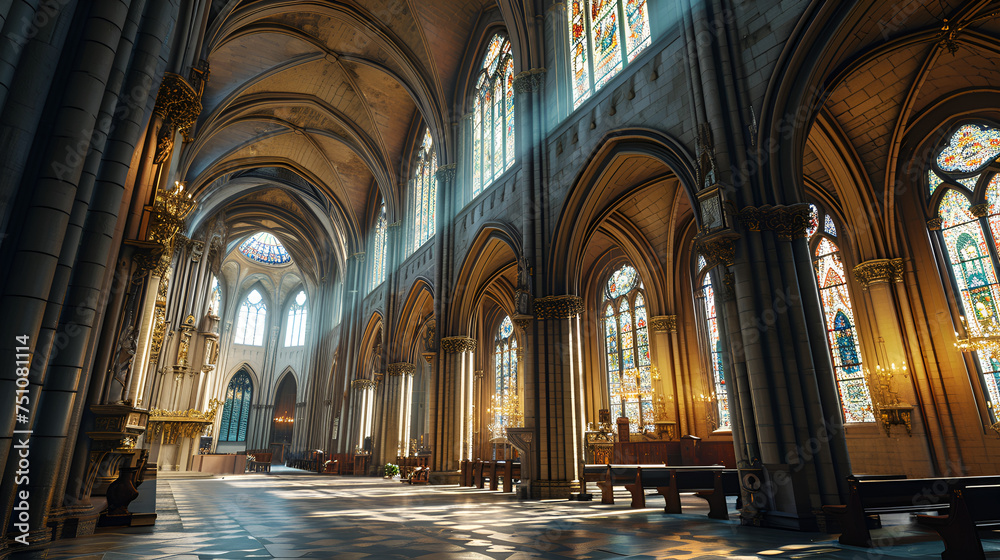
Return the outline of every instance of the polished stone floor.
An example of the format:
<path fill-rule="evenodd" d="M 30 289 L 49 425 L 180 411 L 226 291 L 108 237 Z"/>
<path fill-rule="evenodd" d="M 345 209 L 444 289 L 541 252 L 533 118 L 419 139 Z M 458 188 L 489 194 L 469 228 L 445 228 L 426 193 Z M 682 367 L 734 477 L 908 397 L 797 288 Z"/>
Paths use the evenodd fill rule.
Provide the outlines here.
<path fill-rule="evenodd" d="M 566 559 L 751 558 L 844 559 L 939 558 L 944 546 L 933 533 L 926 533 L 900 518 L 899 525 L 881 530 L 894 545 L 870 550 L 839 546 L 834 536 L 738 526 L 738 522 L 707 519 L 705 502 L 691 495 L 684 498 L 685 515 L 667 515 L 662 512 L 662 498 L 650 496 L 648 509 L 630 510 L 626 492 L 616 503 L 553 501 L 518 501 L 511 495 L 452 486 L 413 487 L 382 479 L 318 476 L 282 468 L 272 473 L 209 479 L 159 479 L 157 488 L 158 518 L 155 527 L 103 530 L 94 536 L 62 541 L 44 551 L 14 556 L 20 558 L 117 560 L 134 559 L 194 560 L 199 559 L 288 558 L 374 559 Z M 998 541 L 987 543 L 990 558 L 1000 552 Z"/>

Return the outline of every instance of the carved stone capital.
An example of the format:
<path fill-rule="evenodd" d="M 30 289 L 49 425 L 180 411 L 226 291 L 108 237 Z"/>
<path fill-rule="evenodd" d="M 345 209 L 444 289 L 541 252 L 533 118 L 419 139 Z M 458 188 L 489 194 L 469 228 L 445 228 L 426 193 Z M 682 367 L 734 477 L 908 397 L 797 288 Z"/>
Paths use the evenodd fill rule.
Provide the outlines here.
<path fill-rule="evenodd" d="M 531 315 L 522 315 L 518 314 L 511 317 L 512 321 L 523 333 L 535 318 Z"/>
<path fill-rule="evenodd" d="M 981 204 L 970 205 L 969 211 L 973 216 L 978 217 L 984 217 L 989 214 L 990 204 L 988 203 L 981 203 Z"/>
<path fill-rule="evenodd" d="M 677 332 L 677 315 L 669 315 L 667 316 L 655 316 L 650 318 L 649 325 L 656 332 L 668 332 L 673 333 Z"/>
<path fill-rule="evenodd" d="M 757 232 L 770 230 L 775 232 L 779 238 L 788 240 L 805 237 L 809 226 L 809 220 L 810 208 L 808 204 L 801 203 L 787 206 L 782 205 L 778 206 L 765 205 L 760 207 L 745 207 L 737 212 L 737 219 L 747 230 Z"/>
<path fill-rule="evenodd" d="M 722 230 L 722 231 L 705 235 L 700 234 L 695 239 L 695 247 L 697 251 L 704 255 L 709 266 L 713 266 L 717 264 L 721 264 L 728 267 L 733 264 L 735 257 L 735 241 L 741 237 L 739 234 L 732 230 Z"/>
<path fill-rule="evenodd" d="M 365 253 L 364 251 L 360 251 L 352 254 L 351 257 L 358 261 L 359 263 L 363 263 L 365 259 Z"/>
<path fill-rule="evenodd" d="M 154 114 L 164 119 L 170 130 L 175 130 L 184 134 L 186 140 L 190 140 L 188 134 L 191 128 L 197 120 L 202 110 L 202 106 L 198 92 L 181 76 L 167 71 L 164 76 L 159 89 L 154 107 Z"/>
<path fill-rule="evenodd" d="M 540 320 L 555 319 L 567 319 L 575 317 L 581 313 L 584 309 L 582 298 L 574 295 L 560 295 L 556 296 L 547 296 L 534 299 L 534 308 L 536 317 Z"/>
<path fill-rule="evenodd" d="M 450 184 L 456 178 L 457 164 L 453 163 L 441 166 L 440 166 L 435 174 L 436 179 L 438 180 L 439 184 Z"/>
<path fill-rule="evenodd" d="M 376 384 L 374 380 L 366 379 L 356 379 L 351 382 L 351 387 L 356 390 L 360 391 L 362 390 L 374 388 Z"/>
<path fill-rule="evenodd" d="M 867 290 L 870 285 L 878 283 L 903 282 L 904 263 L 900 257 L 893 259 L 880 259 L 870 260 L 859 264 L 853 268 L 855 278 L 863 289 Z"/>
<path fill-rule="evenodd" d="M 393 377 L 405 375 L 413 375 L 415 371 L 415 364 L 404 362 L 399 362 L 397 363 L 392 363 L 387 366 L 387 375 Z"/>
<path fill-rule="evenodd" d="M 476 340 L 472 338 L 460 336 L 442 338 L 440 342 L 441 349 L 450 354 L 468 352 L 474 351 L 476 347 Z"/>
<path fill-rule="evenodd" d="M 514 76 L 513 83 L 515 93 L 530 93 L 539 91 L 544 80 L 544 76 L 547 71 L 545 68 L 535 68 L 518 73 Z"/>
<path fill-rule="evenodd" d="M 927 225 L 928 229 L 933 231 L 936 230 L 940 230 L 942 226 L 942 220 L 939 216 L 931 219 L 927 220 Z"/>

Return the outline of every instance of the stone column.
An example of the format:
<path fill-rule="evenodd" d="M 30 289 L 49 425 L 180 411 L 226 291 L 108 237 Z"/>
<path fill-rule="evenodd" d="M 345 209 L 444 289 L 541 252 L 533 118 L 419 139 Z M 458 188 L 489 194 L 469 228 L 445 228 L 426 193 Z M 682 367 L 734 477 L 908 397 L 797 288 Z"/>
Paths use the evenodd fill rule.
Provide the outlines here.
<path fill-rule="evenodd" d="M 432 436 L 433 458 L 432 477 L 441 482 L 457 482 L 459 463 L 462 459 L 469 459 L 471 455 L 471 407 L 473 376 L 473 353 L 476 347 L 476 340 L 465 336 L 454 336 L 441 339 L 440 347 L 444 354 L 440 381 L 434 389 L 436 393 L 436 406 L 432 413 L 431 421 L 433 429 Z"/>
<path fill-rule="evenodd" d="M 385 413 L 386 417 L 385 427 L 382 438 L 382 444 L 383 456 L 386 461 L 394 461 L 397 455 L 405 455 L 407 444 L 406 440 L 408 436 L 404 433 L 409 407 L 408 383 L 412 378 L 415 368 L 414 364 L 402 362 L 388 364 L 386 386 L 392 390 L 387 392 Z"/>
<path fill-rule="evenodd" d="M 652 333 L 652 343 L 657 350 L 655 360 L 661 380 L 653 383 L 656 397 L 664 400 L 655 402 L 667 416 L 666 420 L 676 422 L 676 436 L 690 433 L 688 423 L 684 417 L 687 406 L 679 391 L 680 386 L 689 386 L 678 379 L 682 371 L 679 352 L 677 330 L 677 315 L 671 315 L 650 317 L 649 326 Z"/>

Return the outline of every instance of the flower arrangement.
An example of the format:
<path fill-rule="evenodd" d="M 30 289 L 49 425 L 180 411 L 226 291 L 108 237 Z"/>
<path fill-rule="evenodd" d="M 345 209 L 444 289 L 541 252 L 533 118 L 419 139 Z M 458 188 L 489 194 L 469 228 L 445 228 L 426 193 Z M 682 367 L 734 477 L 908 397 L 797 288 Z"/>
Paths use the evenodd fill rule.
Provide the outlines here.
<path fill-rule="evenodd" d="M 398 466 L 391 463 L 387 463 L 384 467 L 384 476 L 387 478 L 393 478 L 399 475 L 400 471 Z"/>

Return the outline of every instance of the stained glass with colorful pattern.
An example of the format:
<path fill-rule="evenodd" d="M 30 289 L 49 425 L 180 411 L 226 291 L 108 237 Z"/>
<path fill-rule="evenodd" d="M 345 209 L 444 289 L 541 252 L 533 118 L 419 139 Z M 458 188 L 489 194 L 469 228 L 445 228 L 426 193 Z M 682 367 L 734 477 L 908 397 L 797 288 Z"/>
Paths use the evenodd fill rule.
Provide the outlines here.
<path fill-rule="evenodd" d="M 809 222 L 807 228 L 807 238 L 811 238 L 818 231 L 819 225 L 819 210 L 817 206 L 813 204 L 810 204 L 810 209 Z"/>
<path fill-rule="evenodd" d="M 610 406 L 613 418 L 618 418 L 623 414 L 630 419 L 630 431 L 637 433 L 652 429 L 655 418 L 652 405 L 653 393 L 651 370 L 651 360 L 645 300 L 642 291 L 642 284 L 634 267 L 626 264 L 612 274 L 605 287 L 604 319 Z"/>
<path fill-rule="evenodd" d="M 252 403 L 253 385 L 249 374 L 244 370 L 240 370 L 231 380 L 228 385 L 219 426 L 219 442 L 235 442 L 246 441 L 246 433 L 250 409 Z"/>
<path fill-rule="evenodd" d="M 287 251 L 276 237 L 270 233 L 266 232 L 258 232 L 243 242 L 238 248 L 239 252 L 253 261 L 264 264 L 273 265 L 283 265 L 291 262 L 291 257 Z"/>
<path fill-rule="evenodd" d="M 414 176 L 411 182 L 413 186 L 413 207 L 412 214 L 414 222 L 414 234 L 408 244 L 411 253 L 428 241 L 435 233 L 437 181 L 436 177 L 437 165 L 436 152 L 433 148 L 433 141 L 428 128 L 425 132 L 420 148 L 417 153 Z"/>
<path fill-rule="evenodd" d="M 714 293 L 711 283 L 711 275 L 706 273 L 700 291 L 700 302 L 706 326 L 706 335 L 712 372 L 711 372 L 717 412 L 717 429 L 732 429 L 731 415 L 724 371 L 723 352 L 719 330 Z"/>
<path fill-rule="evenodd" d="M 507 427 L 519 427 L 519 421 L 511 415 L 518 390 L 517 371 L 518 366 L 517 345 L 516 337 L 513 336 L 513 326 L 509 316 L 505 316 L 498 328 L 495 341 L 495 390 L 492 402 L 492 408 L 494 436 L 504 436 L 503 429 Z"/>
<path fill-rule="evenodd" d="M 959 183 L 971 191 L 975 191 L 976 184 L 980 176 L 979 174 L 974 176 L 954 179 Z"/>
<path fill-rule="evenodd" d="M 574 108 L 578 106 L 617 74 L 628 63 L 633 61 L 651 42 L 647 0 L 567 0 L 569 31 L 569 52 Z"/>
<path fill-rule="evenodd" d="M 944 171 L 964 173 L 974 172 L 986 166 L 1000 155 L 1000 130 L 986 125 L 976 124 L 967 124 L 962 126 L 951 135 L 948 145 L 939 153 L 936 161 L 939 168 Z"/>
<path fill-rule="evenodd" d="M 624 265 L 614 273 L 609 280 L 605 294 L 605 299 L 615 299 L 627 293 L 633 289 L 638 278 L 637 270 L 629 265 Z"/>
<path fill-rule="evenodd" d="M 385 277 L 386 264 L 385 260 L 386 256 L 386 236 L 387 222 L 385 205 L 382 204 L 377 218 L 375 224 L 371 254 L 372 270 L 369 291 L 373 290 L 384 281 Z"/>
<path fill-rule="evenodd" d="M 824 232 L 829 235 L 835 237 L 837 236 L 837 230 L 833 220 L 830 215 L 826 215 L 824 225 Z"/>
<path fill-rule="evenodd" d="M 828 341 L 838 387 L 845 422 L 874 422 L 874 415 L 863 367 L 860 345 L 854 323 L 853 309 L 846 282 L 845 269 L 838 246 L 828 238 L 824 237 L 820 241 L 814 254 L 814 262 L 828 337 Z"/>
<path fill-rule="evenodd" d="M 514 69 L 509 40 L 498 34 L 492 38 L 477 81 L 475 97 L 473 137 L 473 197 L 477 196 L 487 186 L 513 165 L 515 157 L 514 92 L 513 85 Z"/>
<path fill-rule="evenodd" d="M 702 255 L 698 255 L 697 262 L 697 271 L 699 272 L 705 268 L 707 264 L 707 262 L 704 256 Z"/>
<path fill-rule="evenodd" d="M 927 171 L 927 178 L 929 190 L 928 196 L 933 196 L 939 186 L 943 183 L 943 179 L 939 175 L 933 171 Z"/>

